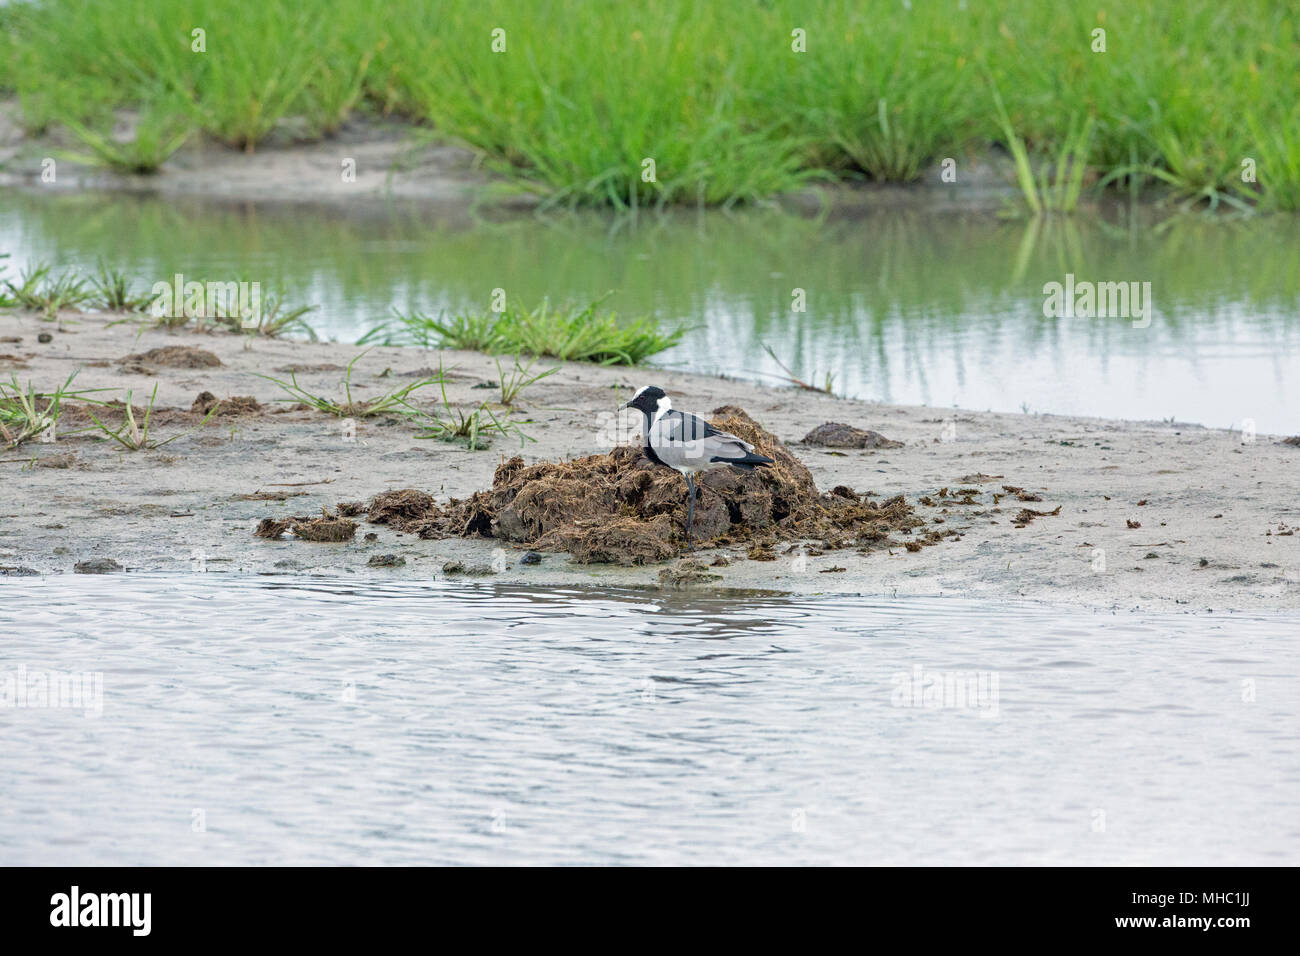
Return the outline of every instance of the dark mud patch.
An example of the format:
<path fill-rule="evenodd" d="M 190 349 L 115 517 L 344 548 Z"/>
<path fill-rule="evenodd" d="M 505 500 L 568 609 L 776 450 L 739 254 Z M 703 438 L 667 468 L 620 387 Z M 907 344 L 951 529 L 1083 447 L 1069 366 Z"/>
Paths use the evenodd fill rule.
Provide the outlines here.
<path fill-rule="evenodd" d="M 70 426 L 77 429 L 94 428 L 96 420 L 113 430 L 126 423 L 125 404 L 118 399 L 102 404 L 68 403 L 64 405 L 59 428 Z M 147 416 L 151 433 L 155 427 L 176 425 L 193 426 L 196 420 L 189 410 L 178 408 L 156 408 L 151 409 L 132 403 L 131 410 L 135 421 L 142 430 Z M 91 437 L 104 437 L 97 430 Z M 164 438 L 169 436 L 156 436 Z"/>
<path fill-rule="evenodd" d="M 172 368 L 192 369 L 218 367 L 223 364 L 216 354 L 207 350 L 186 346 L 167 346 L 140 353 L 133 353 L 118 360 L 118 364 L 125 366 L 141 366 L 145 367 L 158 366 Z"/>
<path fill-rule="evenodd" d="M 709 566 L 697 560 L 688 558 L 683 559 L 672 566 L 661 570 L 658 574 L 658 579 L 661 585 L 668 587 L 684 587 L 696 584 L 710 583 L 722 580 L 722 575 L 709 570 Z"/>
<path fill-rule="evenodd" d="M 267 518 L 262 520 L 254 532 L 255 536 L 275 540 L 280 539 L 286 532 L 303 540 L 317 542 L 340 542 L 353 540 L 358 526 L 357 522 L 338 515 L 333 515 L 323 508 L 320 516 L 295 516 L 284 519 Z"/>
<path fill-rule="evenodd" d="M 491 489 L 439 507 L 429 494 L 413 489 L 385 492 L 372 499 L 367 519 L 425 538 L 456 536 L 500 539 L 540 551 L 567 551 L 580 563 L 647 564 L 675 557 L 684 549 L 687 506 L 685 483 L 679 474 L 649 461 L 639 447 L 620 446 L 609 453 L 564 461 L 529 465 L 515 456 L 497 467 Z M 900 495 L 880 501 L 843 487 L 822 495 L 807 468 L 783 444 L 736 406 L 725 406 L 714 411 L 713 424 L 754 444 L 758 453 L 773 459 L 775 464 L 748 473 L 723 468 L 699 476 L 694 529 L 695 541 L 716 545 L 752 545 L 770 550 L 776 541 L 817 540 L 824 549 L 856 547 L 864 551 L 901 544 L 892 535 L 910 536 L 923 522 Z M 933 533 L 922 538 L 924 544 L 936 543 L 946 534 Z"/>
<path fill-rule="evenodd" d="M 445 562 L 442 568 L 443 575 L 456 576 L 461 575 L 473 577 L 484 577 L 491 576 L 497 573 L 490 565 L 480 563 L 467 565 L 460 561 L 452 561 Z"/>
<path fill-rule="evenodd" d="M 801 441 L 803 445 L 837 448 L 870 449 L 898 448 L 903 447 L 903 443 L 886 437 L 877 431 L 860 429 L 846 424 L 833 422 L 819 425 L 808 433 Z"/>
<path fill-rule="evenodd" d="M 74 563 L 74 572 L 81 574 L 94 574 L 115 573 L 124 570 L 123 566 L 111 558 L 97 558 Z"/>
<path fill-rule="evenodd" d="M 35 461 L 36 467 L 44 468 L 63 469 L 70 468 L 77 463 L 77 456 L 75 452 L 62 452 L 44 455 Z"/>

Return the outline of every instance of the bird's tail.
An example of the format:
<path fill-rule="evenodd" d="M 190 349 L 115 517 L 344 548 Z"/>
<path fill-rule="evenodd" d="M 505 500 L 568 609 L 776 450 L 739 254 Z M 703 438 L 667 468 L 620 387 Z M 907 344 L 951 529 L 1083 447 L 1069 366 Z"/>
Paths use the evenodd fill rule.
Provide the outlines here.
<path fill-rule="evenodd" d="M 770 465 L 774 463 L 774 459 L 748 452 L 741 458 L 728 458 L 716 457 L 712 460 L 718 462 L 725 462 L 730 465 L 745 471 L 752 471 L 757 467 Z"/>

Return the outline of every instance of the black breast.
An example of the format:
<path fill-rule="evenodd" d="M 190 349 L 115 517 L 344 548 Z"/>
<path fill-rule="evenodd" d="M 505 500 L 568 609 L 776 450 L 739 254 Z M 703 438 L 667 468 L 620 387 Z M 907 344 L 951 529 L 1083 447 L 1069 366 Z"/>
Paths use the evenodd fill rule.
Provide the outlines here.
<path fill-rule="evenodd" d="M 649 438 L 652 426 L 652 420 L 650 414 L 643 411 L 644 423 L 644 432 L 645 440 L 644 451 L 647 458 L 653 463 L 668 467 L 659 457 L 651 446 Z"/>

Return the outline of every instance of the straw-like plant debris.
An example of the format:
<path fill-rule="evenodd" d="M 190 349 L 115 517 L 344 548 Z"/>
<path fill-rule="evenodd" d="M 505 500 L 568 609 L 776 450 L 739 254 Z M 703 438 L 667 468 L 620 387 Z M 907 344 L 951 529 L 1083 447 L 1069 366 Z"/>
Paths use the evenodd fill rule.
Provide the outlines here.
<path fill-rule="evenodd" d="M 500 539 L 541 551 L 564 551 L 581 563 L 647 564 L 679 556 L 685 544 L 686 490 L 681 475 L 648 461 L 639 447 L 621 446 L 610 452 L 567 461 L 530 464 L 515 456 L 497 467 L 491 489 L 440 507 L 429 494 L 413 489 L 385 492 L 372 499 L 367 520 L 426 538 L 457 536 Z M 841 486 L 828 495 L 819 492 L 809 470 L 774 437 L 738 407 L 727 405 L 714 411 L 713 424 L 754 444 L 757 452 L 775 460 L 773 465 L 747 473 L 723 468 L 700 475 L 695 513 L 695 541 L 715 545 L 745 545 L 755 554 L 770 552 L 777 541 L 816 541 L 821 549 L 854 548 L 865 551 L 909 544 L 919 546 L 937 543 L 953 531 L 911 534 L 924 523 L 901 495 L 881 500 Z"/>
<path fill-rule="evenodd" d="M 259 537 L 275 540 L 287 532 L 303 540 L 319 542 L 339 542 L 352 540 L 358 527 L 358 522 L 336 515 L 331 515 L 327 509 L 323 509 L 320 516 L 295 516 L 283 519 L 266 518 L 260 522 L 254 534 Z"/>

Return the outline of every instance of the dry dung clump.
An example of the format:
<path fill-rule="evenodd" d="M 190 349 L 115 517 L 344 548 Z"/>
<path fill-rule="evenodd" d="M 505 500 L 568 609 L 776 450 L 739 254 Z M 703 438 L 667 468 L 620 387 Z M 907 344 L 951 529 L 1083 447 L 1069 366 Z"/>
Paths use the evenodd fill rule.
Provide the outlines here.
<path fill-rule="evenodd" d="M 886 448 L 898 448 L 903 446 L 902 442 L 892 440 L 873 430 L 864 430 L 845 424 L 831 422 L 817 426 L 802 439 L 802 444 L 836 448 L 877 449 Z"/>
<path fill-rule="evenodd" d="M 198 348 L 185 346 L 166 346 L 139 353 L 130 354 L 118 360 L 118 364 L 143 366 L 154 365 L 166 367 L 192 369 L 199 368 L 218 367 L 223 364 L 217 355 L 210 351 Z"/>
<path fill-rule="evenodd" d="M 435 509 L 435 504 L 432 495 L 413 489 L 404 489 L 379 494 L 372 499 L 368 511 L 368 521 L 372 523 L 391 524 L 401 530 L 407 530 L 406 526 L 411 522 L 428 518 Z"/>
<path fill-rule="evenodd" d="M 191 413 L 201 416 L 207 416 L 210 412 L 216 417 L 237 416 L 259 414 L 262 410 L 262 406 L 254 396 L 232 396 L 225 399 L 219 399 L 210 391 L 204 391 L 198 394 L 191 407 Z"/>
<path fill-rule="evenodd" d="M 284 519 L 265 518 L 259 524 L 254 534 L 259 537 L 278 540 L 284 532 L 290 532 L 302 540 L 321 542 L 339 542 L 352 540 L 358 527 L 357 522 L 337 515 L 331 515 L 325 508 L 320 516 L 296 516 Z"/>
<path fill-rule="evenodd" d="M 685 483 L 678 473 L 648 461 L 640 447 L 620 446 L 610 452 L 566 461 L 529 464 L 515 456 L 497 467 L 491 489 L 439 507 L 429 495 L 413 489 L 385 492 L 370 501 L 369 520 L 424 537 L 475 536 L 502 539 L 542 551 L 567 551 L 580 563 L 644 564 L 674 558 L 684 548 L 687 505 Z M 761 554 L 777 541 L 817 540 L 822 548 L 874 548 L 901 544 L 890 535 L 907 535 L 924 523 L 900 495 L 880 503 L 842 486 L 826 496 L 819 492 L 810 472 L 783 444 L 736 406 L 723 406 L 710 416 L 716 426 L 754 444 L 757 452 L 774 460 L 773 465 L 747 472 L 724 468 L 699 475 L 694 530 L 698 543 L 755 545 L 754 553 Z M 943 538 L 942 534 L 922 538 L 927 545 Z"/>

